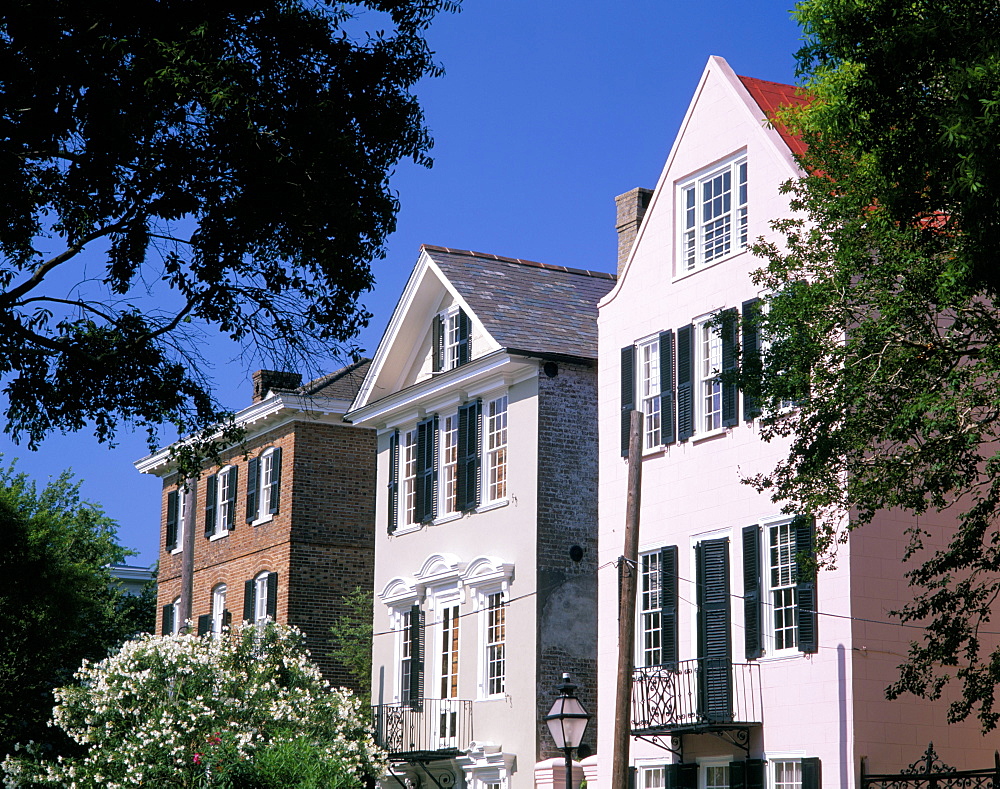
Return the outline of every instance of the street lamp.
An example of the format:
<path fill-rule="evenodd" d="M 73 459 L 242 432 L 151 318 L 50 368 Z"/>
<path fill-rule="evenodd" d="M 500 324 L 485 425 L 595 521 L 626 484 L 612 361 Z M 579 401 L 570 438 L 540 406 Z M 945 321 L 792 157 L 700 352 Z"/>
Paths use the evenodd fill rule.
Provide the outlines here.
<path fill-rule="evenodd" d="M 575 694 L 577 686 L 571 683 L 569 673 L 563 673 L 561 684 L 557 686 L 558 696 L 545 720 L 556 746 L 564 751 L 566 776 L 564 789 L 572 789 L 572 751 L 579 747 L 591 716 L 583 706 Z"/>

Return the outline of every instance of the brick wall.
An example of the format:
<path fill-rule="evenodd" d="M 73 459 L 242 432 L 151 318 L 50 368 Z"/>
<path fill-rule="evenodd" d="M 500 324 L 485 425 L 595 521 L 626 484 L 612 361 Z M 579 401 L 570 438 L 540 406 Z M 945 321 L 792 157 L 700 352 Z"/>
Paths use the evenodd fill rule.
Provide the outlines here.
<path fill-rule="evenodd" d="M 542 719 L 551 707 L 563 672 L 569 672 L 584 706 L 597 716 L 597 495 L 598 470 L 597 447 L 597 379 L 595 367 L 550 363 L 539 373 L 538 500 L 537 551 L 538 576 L 537 617 L 539 647 L 536 672 L 536 694 L 538 730 L 538 760 L 560 756 Z M 596 740 L 596 723 L 591 724 L 583 741 L 592 748 Z"/>

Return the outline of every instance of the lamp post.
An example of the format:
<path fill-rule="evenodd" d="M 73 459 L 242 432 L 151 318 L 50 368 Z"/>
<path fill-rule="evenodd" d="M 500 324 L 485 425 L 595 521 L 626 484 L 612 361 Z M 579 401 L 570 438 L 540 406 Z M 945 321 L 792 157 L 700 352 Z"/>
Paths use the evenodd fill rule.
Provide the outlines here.
<path fill-rule="evenodd" d="M 583 706 L 575 694 L 577 686 L 571 683 L 569 673 L 563 673 L 561 684 L 557 686 L 558 696 L 545 719 L 556 746 L 565 752 L 565 789 L 572 789 L 572 751 L 580 745 L 591 716 Z"/>

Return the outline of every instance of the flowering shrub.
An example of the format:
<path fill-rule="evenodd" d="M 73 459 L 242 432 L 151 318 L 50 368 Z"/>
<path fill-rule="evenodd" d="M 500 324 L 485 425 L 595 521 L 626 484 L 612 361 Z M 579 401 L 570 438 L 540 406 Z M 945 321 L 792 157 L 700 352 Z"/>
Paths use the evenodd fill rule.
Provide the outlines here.
<path fill-rule="evenodd" d="M 44 760 L 29 752 L 8 757 L 2 764 L 6 787 L 49 785 L 79 789 L 129 787 L 217 787 L 221 789 L 284 787 L 358 787 L 366 775 L 379 774 L 384 763 L 358 702 L 348 690 L 330 688 L 305 652 L 302 635 L 295 629 L 271 623 L 261 629 L 246 625 L 221 638 L 184 635 L 162 637 L 148 636 L 126 643 L 120 652 L 97 664 L 85 663 L 76 676 L 79 684 L 58 689 L 52 722 L 83 747 L 82 756 Z"/>

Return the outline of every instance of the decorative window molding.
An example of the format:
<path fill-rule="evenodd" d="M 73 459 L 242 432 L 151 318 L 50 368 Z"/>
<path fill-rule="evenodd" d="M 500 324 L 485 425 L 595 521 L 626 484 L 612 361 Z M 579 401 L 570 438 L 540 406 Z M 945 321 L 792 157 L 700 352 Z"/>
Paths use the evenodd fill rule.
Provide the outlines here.
<path fill-rule="evenodd" d="M 478 698 L 483 699 L 504 697 L 506 692 L 506 625 L 509 588 L 513 578 L 514 566 L 493 557 L 481 556 L 470 562 L 463 576 L 463 584 L 469 588 L 474 611 L 479 614 L 479 630 L 480 656 L 478 670 Z"/>
<path fill-rule="evenodd" d="M 693 272 L 746 249 L 748 242 L 748 175 L 746 155 L 742 155 L 680 184 L 677 189 L 678 226 L 680 230 L 677 272 L 678 277 Z"/>
<path fill-rule="evenodd" d="M 515 764 L 515 754 L 502 752 L 499 746 L 492 743 L 485 743 L 473 741 L 465 752 L 455 758 L 455 763 L 465 772 L 467 789 L 508 789 L 511 774 Z"/>
<path fill-rule="evenodd" d="M 282 452 L 281 447 L 269 447 L 256 458 L 252 458 L 248 463 L 247 474 L 248 474 L 245 517 L 247 522 L 254 526 L 269 522 L 280 510 L 280 499 Z"/>

